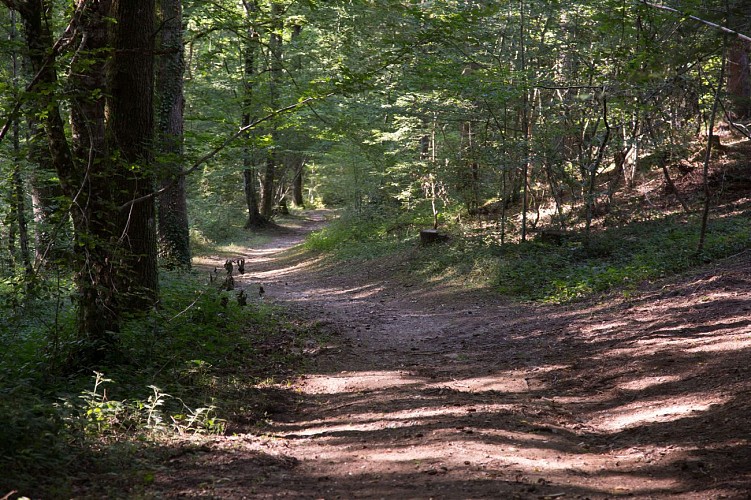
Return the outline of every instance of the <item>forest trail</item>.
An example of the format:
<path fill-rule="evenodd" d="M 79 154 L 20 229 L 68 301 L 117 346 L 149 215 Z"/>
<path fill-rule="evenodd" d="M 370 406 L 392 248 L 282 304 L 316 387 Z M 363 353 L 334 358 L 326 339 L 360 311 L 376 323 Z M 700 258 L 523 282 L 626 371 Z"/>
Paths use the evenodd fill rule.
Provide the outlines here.
<path fill-rule="evenodd" d="M 566 306 L 513 303 L 483 290 L 467 290 L 410 276 L 406 263 L 388 259 L 356 264 L 327 263 L 294 248 L 308 231 L 324 225 L 323 212 L 311 212 L 301 226 L 280 232 L 269 245 L 248 252 L 244 287 L 264 285 L 266 299 L 310 319 L 333 335 L 330 345 L 309 344 L 303 348 L 310 369 L 289 387 L 278 387 L 279 402 L 263 428 L 235 429 L 233 435 L 211 438 L 195 452 L 176 457 L 156 479 L 153 492 L 163 497 L 240 498 L 617 498 L 748 498 L 751 487 L 749 350 L 751 343 L 751 257 L 749 251 L 678 280 L 644 285 L 634 298 L 614 297 Z"/>

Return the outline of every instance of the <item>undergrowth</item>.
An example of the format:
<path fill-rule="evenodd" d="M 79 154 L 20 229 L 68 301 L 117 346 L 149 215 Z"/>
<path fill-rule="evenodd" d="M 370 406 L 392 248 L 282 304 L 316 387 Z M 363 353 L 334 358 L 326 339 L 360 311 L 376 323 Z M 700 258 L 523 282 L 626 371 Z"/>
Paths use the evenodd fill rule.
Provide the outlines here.
<path fill-rule="evenodd" d="M 392 210 L 378 206 L 372 206 L 357 212 L 345 212 L 342 216 L 328 224 L 325 228 L 309 235 L 304 244 L 306 249 L 316 252 L 328 253 L 339 259 L 346 260 L 367 260 L 394 253 L 416 242 L 420 230 L 433 223 L 430 214 L 416 214 L 408 212 Z"/>
<path fill-rule="evenodd" d="M 410 247 L 417 249 L 410 259 L 410 272 L 429 278 L 457 279 L 496 288 L 500 294 L 516 299 L 558 303 L 573 301 L 616 289 L 627 295 L 646 282 L 683 272 L 708 262 L 733 255 L 751 247 L 751 227 L 748 222 L 748 212 L 716 218 L 711 221 L 703 254 L 697 254 L 700 220 L 698 216 L 672 215 L 594 231 L 586 244 L 582 235 L 572 231 L 561 245 L 544 244 L 537 241 L 500 245 L 492 231 L 470 232 L 458 226 L 448 229 L 449 234 L 453 233 L 448 243 L 419 248 L 417 236 L 420 228 L 427 228 L 425 218 L 417 217 L 410 220 L 403 214 L 396 218 L 376 214 L 351 214 L 310 237 L 307 242 L 307 249 L 329 253 L 333 258 L 345 260 L 365 260 L 391 255 Z"/>
<path fill-rule="evenodd" d="M 593 235 L 588 246 L 581 241 L 574 239 L 561 246 L 543 245 L 535 242 L 507 247 L 499 256 L 495 272 L 497 289 L 503 294 L 521 299 L 560 303 L 585 298 L 593 294 L 619 290 L 625 295 L 629 295 L 646 282 L 678 274 L 711 261 L 731 256 L 751 247 L 751 235 L 747 217 L 742 216 L 730 217 L 713 221 L 708 233 L 704 253 L 697 254 L 700 221 L 695 217 L 672 216 L 657 220 L 635 223 L 619 228 L 610 228 Z"/>
<path fill-rule="evenodd" d="M 75 497 L 81 489 L 105 497 L 116 491 L 136 492 L 154 478 L 152 472 L 160 454 L 169 453 L 175 438 L 188 435 L 225 433 L 235 418 L 263 420 L 265 409 L 258 385 L 271 377 L 288 374 L 304 362 L 301 346 L 312 339 L 320 341 L 322 334 L 313 327 L 295 324 L 275 309 L 256 300 L 241 308 L 232 292 L 220 291 L 215 284 L 208 285 L 194 273 L 162 272 L 160 308 L 147 317 L 129 320 L 119 335 L 118 349 L 102 367 L 71 366 L 66 361 L 80 344 L 73 330 L 75 313 L 66 296 L 70 293 L 69 287 L 62 287 L 54 294 L 18 306 L 2 308 L 0 336 L 0 423 L 0 496 L 16 490 L 17 494 L 38 498 Z M 91 477 L 113 473 L 118 483 L 93 481 Z"/>

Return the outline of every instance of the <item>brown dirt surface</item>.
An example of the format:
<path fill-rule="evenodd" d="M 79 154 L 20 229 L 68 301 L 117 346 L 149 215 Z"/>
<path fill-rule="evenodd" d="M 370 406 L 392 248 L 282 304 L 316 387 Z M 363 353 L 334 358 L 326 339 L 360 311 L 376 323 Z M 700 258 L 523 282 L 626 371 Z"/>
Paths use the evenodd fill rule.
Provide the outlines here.
<path fill-rule="evenodd" d="M 751 362 L 751 255 L 748 251 L 680 278 L 645 286 L 632 298 L 608 296 L 566 306 L 516 303 L 484 290 L 424 281 L 409 274 L 406 261 L 395 259 L 343 264 L 312 257 L 295 247 L 308 231 L 323 225 L 323 212 L 308 212 L 308 220 L 295 229 L 279 232 L 271 244 L 248 250 L 244 287 L 264 286 L 266 299 L 315 322 L 331 333 L 331 344 L 306 346 L 309 369 L 288 386 L 277 387 L 282 401 L 261 427 L 230 426 L 227 436 L 204 438 L 200 445 L 176 454 L 157 475 L 149 493 L 162 497 L 217 498 L 441 498 L 596 499 L 626 497 L 664 499 L 751 498 Z"/>

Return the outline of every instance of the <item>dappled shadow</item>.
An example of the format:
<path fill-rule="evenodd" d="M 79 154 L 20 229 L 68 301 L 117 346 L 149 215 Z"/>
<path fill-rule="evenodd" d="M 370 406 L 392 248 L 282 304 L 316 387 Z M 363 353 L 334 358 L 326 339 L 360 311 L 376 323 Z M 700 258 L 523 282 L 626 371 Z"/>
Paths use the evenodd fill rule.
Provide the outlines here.
<path fill-rule="evenodd" d="M 312 260 L 298 250 L 259 264 L 251 274 L 267 288 L 269 299 L 308 317 L 331 336 L 326 345 L 310 350 L 307 373 L 291 387 L 267 388 L 274 403 L 264 410 L 263 423 L 229 422 L 237 437 L 217 441 L 216 448 L 180 471 L 193 476 L 193 486 L 180 490 L 178 483 L 159 478 L 160 492 L 179 491 L 188 496 L 330 498 L 603 498 L 626 495 L 638 498 L 744 498 L 751 489 L 751 404 L 747 396 L 751 390 L 751 252 L 682 278 L 643 287 L 637 298 L 605 296 L 587 303 L 559 306 L 509 303 L 483 291 L 422 283 L 404 271 L 401 261 L 374 261 L 365 266 Z"/>

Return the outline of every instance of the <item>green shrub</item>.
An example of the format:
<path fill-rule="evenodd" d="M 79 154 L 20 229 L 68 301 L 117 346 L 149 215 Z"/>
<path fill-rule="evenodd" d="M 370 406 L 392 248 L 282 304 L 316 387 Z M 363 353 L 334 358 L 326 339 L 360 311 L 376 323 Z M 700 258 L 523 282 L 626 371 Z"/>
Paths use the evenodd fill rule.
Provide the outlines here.
<path fill-rule="evenodd" d="M 630 289 L 641 283 L 685 271 L 706 261 L 723 258 L 751 247 L 751 237 L 748 222 L 742 217 L 719 219 L 713 222 L 708 233 L 705 251 L 702 256 L 697 255 L 699 219 L 683 220 L 675 216 L 659 220 L 635 223 L 621 228 L 612 228 L 592 236 L 589 247 L 585 248 L 581 241 L 574 241 L 563 247 L 537 245 L 533 243 L 509 245 L 498 269 L 497 282 L 500 293 L 521 299 L 564 302 L 617 288 Z"/>
<path fill-rule="evenodd" d="M 408 212 L 398 212 L 379 205 L 368 207 L 359 212 L 348 212 L 332 222 L 323 229 L 308 236 L 305 243 L 305 248 L 312 251 L 332 254 L 336 258 L 346 260 L 366 260 L 396 252 L 407 244 L 415 241 L 420 229 L 433 224 L 426 214 L 421 215 Z"/>

